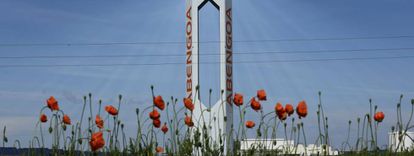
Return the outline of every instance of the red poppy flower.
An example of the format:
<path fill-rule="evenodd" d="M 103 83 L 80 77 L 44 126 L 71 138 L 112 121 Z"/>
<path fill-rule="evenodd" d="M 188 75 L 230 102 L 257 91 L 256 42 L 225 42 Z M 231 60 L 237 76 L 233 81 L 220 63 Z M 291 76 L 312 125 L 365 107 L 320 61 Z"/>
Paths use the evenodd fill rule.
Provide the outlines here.
<path fill-rule="evenodd" d="M 71 120 L 69 116 L 65 114 L 62 119 L 63 123 L 69 125 L 71 125 Z"/>
<path fill-rule="evenodd" d="M 104 126 L 104 122 L 99 115 L 96 115 L 95 122 L 95 123 L 99 129 L 102 129 Z"/>
<path fill-rule="evenodd" d="M 165 106 L 165 103 L 163 99 L 162 100 L 162 96 L 158 96 L 154 97 L 153 101 L 154 105 L 160 109 L 160 110 L 164 110 Z"/>
<path fill-rule="evenodd" d="M 233 100 L 233 102 L 236 106 L 240 106 L 243 105 L 243 95 L 238 93 L 235 93 Z"/>
<path fill-rule="evenodd" d="M 159 146 L 157 147 L 156 148 L 156 153 L 163 153 L 164 151 L 165 150 L 161 147 Z"/>
<path fill-rule="evenodd" d="M 168 132 L 168 128 L 166 123 L 164 123 L 164 124 L 161 129 L 161 130 L 164 134 Z"/>
<path fill-rule="evenodd" d="M 275 107 L 275 111 L 277 115 L 278 114 L 285 112 L 285 111 L 281 103 L 278 102 Z"/>
<path fill-rule="evenodd" d="M 195 126 L 194 125 L 194 124 L 191 117 L 190 116 L 186 116 L 185 119 L 185 124 L 189 127 Z"/>
<path fill-rule="evenodd" d="M 103 133 L 100 131 L 101 132 L 97 132 L 92 134 L 90 142 L 89 141 L 92 151 L 100 150 L 98 149 L 102 148 L 105 144 L 105 142 L 103 137 Z"/>
<path fill-rule="evenodd" d="M 194 104 L 192 103 L 192 99 L 188 98 L 185 98 L 183 99 L 184 105 L 188 110 L 193 111 L 194 109 Z"/>
<path fill-rule="evenodd" d="M 266 93 L 264 89 L 260 89 L 262 90 L 258 90 L 257 93 L 257 98 L 261 101 L 266 101 L 267 100 Z"/>
<path fill-rule="evenodd" d="M 378 122 L 382 122 L 385 116 L 383 112 L 377 112 L 376 114 L 375 112 L 374 119 L 374 120 Z"/>
<path fill-rule="evenodd" d="M 278 114 L 278 118 L 283 121 L 284 120 L 286 120 L 288 115 L 288 113 L 284 111 L 283 113 Z"/>
<path fill-rule="evenodd" d="M 45 114 L 41 114 L 40 119 L 41 122 L 44 123 L 48 121 L 46 120 L 48 120 L 46 115 Z"/>
<path fill-rule="evenodd" d="M 288 114 L 289 116 L 294 113 L 294 109 L 292 105 L 290 104 L 286 104 L 285 109 L 285 110 Z"/>
<path fill-rule="evenodd" d="M 256 101 L 254 97 L 252 98 L 250 104 L 251 102 L 251 108 L 256 111 L 260 110 L 261 109 L 261 105 L 259 101 Z"/>
<path fill-rule="evenodd" d="M 153 121 L 153 126 L 156 128 L 160 128 L 161 124 L 161 122 L 159 118 L 154 120 Z"/>
<path fill-rule="evenodd" d="M 48 108 L 50 108 L 53 112 L 54 110 L 58 111 L 59 110 L 58 101 L 52 96 L 47 100 L 47 104 Z"/>
<path fill-rule="evenodd" d="M 160 114 L 155 108 L 153 111 L 149 113 L 149 117 L 154 120 L 159 119 L 160 118 Z"/>
<path fill-rule="evenodd" d="M 105 107 L 105 110 L 110 114 L 114 116 L 118 115 L 118 110 L 114 107 L 111 105 L 109 105 Z"/>
<path fill-rule="evenodd" d="M 250 120 L 248 120 L 248 122 L 247 120 L 245 124 L 247 128 L 253 128 L 255 126 L 255 122 Z"/>
<path fill-rule="evenodd" d="M 307 106 L 305 101 L 300 101 L 296 109 L 297 115 L 298 113 L 299 118 L 306 117 L 307 115 Z"/>

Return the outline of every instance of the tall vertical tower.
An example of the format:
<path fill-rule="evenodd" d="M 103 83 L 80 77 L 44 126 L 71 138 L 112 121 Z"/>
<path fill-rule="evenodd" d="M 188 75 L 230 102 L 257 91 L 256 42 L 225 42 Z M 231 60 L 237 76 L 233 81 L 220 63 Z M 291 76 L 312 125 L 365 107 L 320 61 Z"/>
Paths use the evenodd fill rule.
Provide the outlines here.
<path fill-rule="evenodd" d="M 194 99 L 195 108 L 193 112 L 193 117 L 195 125 L 199 125 L 200 130 L 206 124 L 208 131 L 208 134 L 217 145 L 221 140 L 225 150 L 226 151 L 233 149 L 233 136 L 232 138 L 233 120 L 232 98 L 233 90 L 233 61 L 232 56 L 233 52 L 232 31 L 232 0 L 186 0 L 187 5 L 186 10 L 186 89 L 186 96 L 189 98 Z M 199 11 L 207 2 L 210 2 L 218 9 L 220 17 L 220 67 L 220 82 L 221 98 L 210 108 L 206 107 L 201 101 L 196 90 L 196 89 L 199 84 L 199 36 Z"/>

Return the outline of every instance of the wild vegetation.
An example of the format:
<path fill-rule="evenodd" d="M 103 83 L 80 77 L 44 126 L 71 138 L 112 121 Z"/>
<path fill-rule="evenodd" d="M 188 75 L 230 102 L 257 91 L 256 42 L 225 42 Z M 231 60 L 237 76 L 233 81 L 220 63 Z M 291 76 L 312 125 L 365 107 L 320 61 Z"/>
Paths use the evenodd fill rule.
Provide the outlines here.
<path fill-rule="evenodd" d="M 40 109 L 39 118 L 36 127 L 39 133 L 31 139 L 28 155 L 45 155 L 46 151 L 41 149 L 48 148 L 53 155 L 152 155 L 160 154 L 171 155 L 260 155 L 293 154 L 297 153 L 299 143 L 306 145 L 310 143 L 322 147 L 317 154 L 328 155 L 331 141 L 329 127 L 328 117 L 324 111 L 320 92 L 318 93 L 319 101 L 316 111 L 308 111 L 307 101 L 299 101 L 296 105 L 276 103 L 273 111 L 264 112 L 262 103 L 267 102 L 266 90 L 258 90 L 256 95 L 246 101 L 242 93 L 235 93 L 232 98 L 232 103 L 234 110 L 239 112 L 238 121 L 232 128 L 232 134 L 220 134 L 220 139 L 216 142 L 210 134 L 212 126 L 208 124 L 201 125 L 197 124 L 200 119 L 192 113 L 195 107 L 195 99 L 186 98 L 180 99 L 172 97 L 167 101 L 160 95 L 156 95 L 153 86 L 151 86 L 153 103 L 145 108 L 136 108 L 137 129 L 135 137 L 126 137 L 125 132 L 125 126 L 118 114 L 133 112 L 122 110 L 123 96 L 119 95 L 117 104 L 101 106 L 103 102 L 99 100 L 96 105 L 93 101 L 92 94 L 83 97 L 83 107 L 79 121 L 74 122 L 71 116 L 59 108 L 58 100 L 52 96 L 46 100 L 45 105 Z M 387 129 L 387 127 L 381 127 L 381 123 L 386 115 L 369 99 L 369 109 L 363 117 L 349 120 L 347 138 L 341 145 L 339 154 L 348 155 L 408 155 L 414 154 L 412 150 L 407 148 L 401 143 L 393 145 L 397 148 L 379 148 L 377 141 L 377 133 L 379 129 Z M 248 150 L 240 150 L 241 145 L 247 137 L 247 131 L 256 131 L 255 139 L 274 138 L 283 138 L 287 140 L 294 140 L 295 144 L 282 146 L 279 150 L 270 149 L 262 144 L 256 144 Z M 411 102 L 411 113 L 406 123 L 403 123 L 401 108 L 403 95 L 396 106 L 397 120 L 391 128 L 391 132 L 395 132 L 399 140 L 407 137 L 414 141 L 406 132 L 414 127 L 411 123 L 414 109 L 414 98 Z M 318 131 L 316 140 L 307 140 L 307 133 L 304 124 L 317 126 Z M 234 138 L 234 149 L 225 149 L 223 146 L 229 136 Z M 350 142 L 350 132 L 351 126 L 357 126 L 356 142 Z M 316 115 L 318 123 L 305 123 L 303 119 L 310 115 Z M 254 121 L 252 117 L 246 116 L 246 111 L 254 111 L 259 120 Z M 45 147 L 45 135 L 51 135 L 51 147 Z M 8 141 L 6 133 L 6 127 L 3 128 L 3 148 Z M 13 144 L 19 148 L 21 142 L 17 139 Z M 280 127 L 284 133 L 282 134 L 275 133 Z M 209 111 L 210 107 L 202 111 Z M 276 145 L 276 140 L 272 143 Z"/>

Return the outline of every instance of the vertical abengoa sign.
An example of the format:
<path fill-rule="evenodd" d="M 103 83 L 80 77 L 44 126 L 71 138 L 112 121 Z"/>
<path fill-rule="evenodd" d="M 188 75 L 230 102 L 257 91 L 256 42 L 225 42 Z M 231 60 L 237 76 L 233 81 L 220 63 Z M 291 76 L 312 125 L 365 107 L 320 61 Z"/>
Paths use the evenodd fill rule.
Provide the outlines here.
<path fill-rule="evenodd" d="M 186 88 L 187 98 L 192 98 L 192 48 L 193 44 L 192 37 L 192 17 L 191 8 L 192 8 L 191 6 L 187 8 L 186 15 Z"/>
<path fill-rule="evenodd" d="M 195 108 L 193 112 L 196 117 L 203 115 L 204 119 L 208 119 L 217 118 L 211 126 L 213 126 L 212 131 L 209 133 L 213 140 L 217 141 L 221 138 L 224 142 L 225 149 L 230 150 L 233 146 L 233 140 L 230 136 L 233 125 L 233 110 L 232 105 L 233 83 L 233 60 L 232 19 L 232 0 L 186 0 L 187 4 L 186 11 L 186 22 L 185 26 L 186 40 L 186 95 L 187 97 L 195 100 Z M 199 84 L 199 55 L 199 18 L 198 14 L 200 9 L 208 2 L 210 2 L 220 11 L 220 85 L 220 89 L 223 93 L 223 98 L 220 98 L 212 108 L 208 108 L 200 102 L 201 101 L 196 93 L 196 88 Z M 211 123 L 214 121 L 203 121 L 199 120 L 194 122 L 202 122 L 197 124 Z M 202 111 L 206 109 L 210 109 L 210 111 Z M 228 138 L 223 138 L 224 135 Z"/>

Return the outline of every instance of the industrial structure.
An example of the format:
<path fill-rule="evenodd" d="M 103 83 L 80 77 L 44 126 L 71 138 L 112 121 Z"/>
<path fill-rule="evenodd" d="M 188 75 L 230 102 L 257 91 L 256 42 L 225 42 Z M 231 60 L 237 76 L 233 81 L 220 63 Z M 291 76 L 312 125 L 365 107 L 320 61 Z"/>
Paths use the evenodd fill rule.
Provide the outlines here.
<path fill-rule="evenodd" d="M 222 140 L 222 146 L 224 146 L 225 151 L 230 151 L 233 146 L 233 140 L 231 136 L 231 128 L 233 125 L 233 110 L 231 101 L 233 92 L 233 62 L 232 57 L 233 51 L 232 28 L 232 0 L 187 0 L 186 15 L 186 93 L 186 97 L 194 100 L 195 108 L 193 111 L 193 116 L 197 118 L 201 117 L 202 120 L 193 121 L 195 125 L 204 126 L 209 127 L 207 132 L 212 138 L 215 143 L 219 144 L 219 140 Z M 197 89 L 199 85 L 199 52 L 199 11 L 205 4 L 210 2 L 219 10 L 220 30 L 220 82 L 221 98 L 210 108 L 206 107 L 201 101 Z"/>

